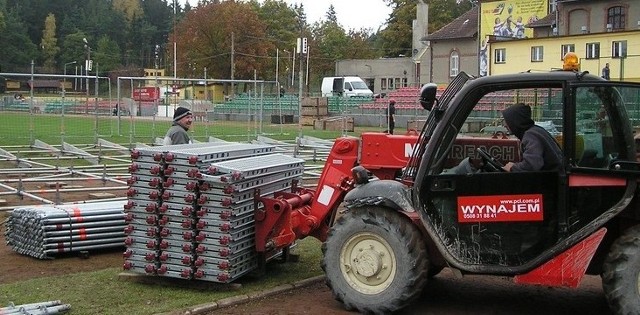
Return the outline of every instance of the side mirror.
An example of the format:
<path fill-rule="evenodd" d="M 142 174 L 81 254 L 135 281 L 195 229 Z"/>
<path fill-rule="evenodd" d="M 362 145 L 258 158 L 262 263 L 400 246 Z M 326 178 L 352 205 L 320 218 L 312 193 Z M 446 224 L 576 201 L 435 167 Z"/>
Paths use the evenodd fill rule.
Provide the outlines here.
<path fill-rule="evenodd" d="M 421 89 L 420 94 L 420 103 L 423 108 L 427 110 L 431 111 L 436 100 L 437 85 L 433 83 L 429 83 L 424 85 Z"/>

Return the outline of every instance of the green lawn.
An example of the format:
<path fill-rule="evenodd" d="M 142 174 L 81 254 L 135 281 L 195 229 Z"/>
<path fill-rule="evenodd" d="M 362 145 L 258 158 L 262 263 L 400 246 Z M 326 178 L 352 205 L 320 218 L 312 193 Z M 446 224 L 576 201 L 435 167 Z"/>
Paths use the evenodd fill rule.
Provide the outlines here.
<path fill-rule="evenodd" d="M 41 278 L 15 283 L 0 285 L 0 306 L 7 306 L 11 301 L 17 305 L 31 303 L 58 300 L 71 305 L 71 314 L 77 315 L 84 314 L 154 314 L 181 310 L 192 306 L 212 302 L 232 296 L 260 291 L 322 274 L 320 266 L 321 255 L 320 242 L 310 237 L 299 242 L 294 252 L 300 255 L 299 262 L 282 263 L 275 261 L 268 262 L 266 274 L 258 277 L 250 275 L 241 278 L 234 283 L 242 284 L 240 289 L 233 289 L 223 285 L 204 285 L 210 283 L 177 279 L 157 279 L 162 281 L 152 283 L 118 276 L 123 270 L 118 266 L 94 272 L 73 273 L 68 275 Z"/>
<path fill-rule="evenodd" d="M 36 139 L 52 145 L 58 145 L 64 142 L 74 144 L 94 144 L 98 138 L 128 146 L 139 142 L 151 144 L 158 137 L 163 137 L 172 122 L 166 119 L 154 119 L 150 117 L 140 118 L 104 116 L 57 115 L 49 114 L 33 114 L 18 112 L 1 112 L 0 117 L 0 146 L 30 145 Z M 228 141 L 245 142 L 253 140 L 260 134 L 278 140 L 293 140 L 301 133 L 306 136 L 311 136 L 324 139 L 334 139 L 344 134 L 341 131 L 314 130 L 312 126 L 302 126 L 302 130 L 297 124 L 274 125 L 267 122 L 239 121 L 221 121 L 205 122 L 199 121 L 195 122 L 190 132 L 195 140 L 202 141 L 208 141 L 209 137 L 221 138 Z M 345 134 L 357 136 L 364 131 L 379 131 L 380 128 L 370 127 L 364 127 Z"/>

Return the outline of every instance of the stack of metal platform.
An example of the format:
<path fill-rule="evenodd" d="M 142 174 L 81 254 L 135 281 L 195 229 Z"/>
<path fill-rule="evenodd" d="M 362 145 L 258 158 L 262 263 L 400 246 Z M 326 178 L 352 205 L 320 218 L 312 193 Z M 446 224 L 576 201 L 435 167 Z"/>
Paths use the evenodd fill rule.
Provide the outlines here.
<path fill-rule="evenodd" d="M 60 205 L 40 205 L 17 208 L 11 212 L 6 225 L 5 237 L 8 245 L 15 251 L 22 254 L 42 259 L 54 258 L 58 253 L 85 251 L 98 249 L 122 247 L 125 236 L 124 232 L 125 224 L 123 208 L 125 201 L 107 201 L 91 203 Z"/>
<path fill-rule="evenodd" d="M 223 143 L 202 143 L 192 145 L 169 146 L 139 149 L 133 156 L 131 187 L 127 207 L 129 226 L 124 268 L 134 272 L 186 279 L 196 279 L 224 283 L 230 282 L 257 267 L 259 262 L 255 250 L 255 195 L 268 196 L 275 192 L 290 189 L 293 182 L 303 176 L 304 160 L 273 153 L 275 146 L 255 144 Z"/>
<path fill-rule="evenodd" d="M 127 237 L 124 242 L 127 247 L 123 255 L 125 258 L 124 269 L 139 273 L 156 274 L 158 266 L 159 246 L 160 241 L 158 224 L 159 216 L 158 208 L 161 202 L 161 195 L 163 191 L 164 179 L 164 159 L 162 150 L 150 147 L 136 149 L 131 156 L 133 161 L 129 168 L 130 176 L 127 182 L 129 186 L 127 193 L 128 201 L 124 207 L 126 215 L 125 220 L 127 224 L 125 231 Z"/>

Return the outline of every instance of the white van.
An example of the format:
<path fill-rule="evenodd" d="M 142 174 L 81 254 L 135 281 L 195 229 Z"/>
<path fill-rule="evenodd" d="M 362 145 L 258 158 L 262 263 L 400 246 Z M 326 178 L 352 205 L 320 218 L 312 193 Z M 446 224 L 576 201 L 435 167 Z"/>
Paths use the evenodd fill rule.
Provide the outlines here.
<path fill-rule="evenodd" d="M 369 89 L 367 85 L 360 77 L 354 76 L 346 76 L 344 77 L 324 77 L 322 82 L 321 91 L 323 97 L 332 96 L 355 97 L 373 98 L 373 92 Z"/>

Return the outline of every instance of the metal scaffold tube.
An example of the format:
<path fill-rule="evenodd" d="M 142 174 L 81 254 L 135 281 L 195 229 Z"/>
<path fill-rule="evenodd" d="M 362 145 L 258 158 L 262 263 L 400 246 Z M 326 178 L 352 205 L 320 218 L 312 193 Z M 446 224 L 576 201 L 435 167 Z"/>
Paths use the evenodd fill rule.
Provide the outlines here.
<path fill-rule="evenodd" d="M 0 308 L 0 314 L 7 315 L 22 315 L 27 314 L 31 315 L 40 314 L 60 314 L 65 312 L 71 309 L 71 305 L 67 304 L 63 304 L 59 299 L 55 301 L 50 301 L 46 302 L 17 305 L 12 304 L 8 307 L 4 307 Z"/>
<path fill-rule="evenodd" d="M 22 254 L 42 259 L 51 258 L 53 254 L 100 249 L 123 247 L 125 237 L 124 230 L 126 226 L 124 208 L 126 200 L 118 201 L 51 206 L 22 207 L 11 211 L 10 215 L 6 222 L 6 228 L 5 235 L 7 243 L 15 251 Z"/>

